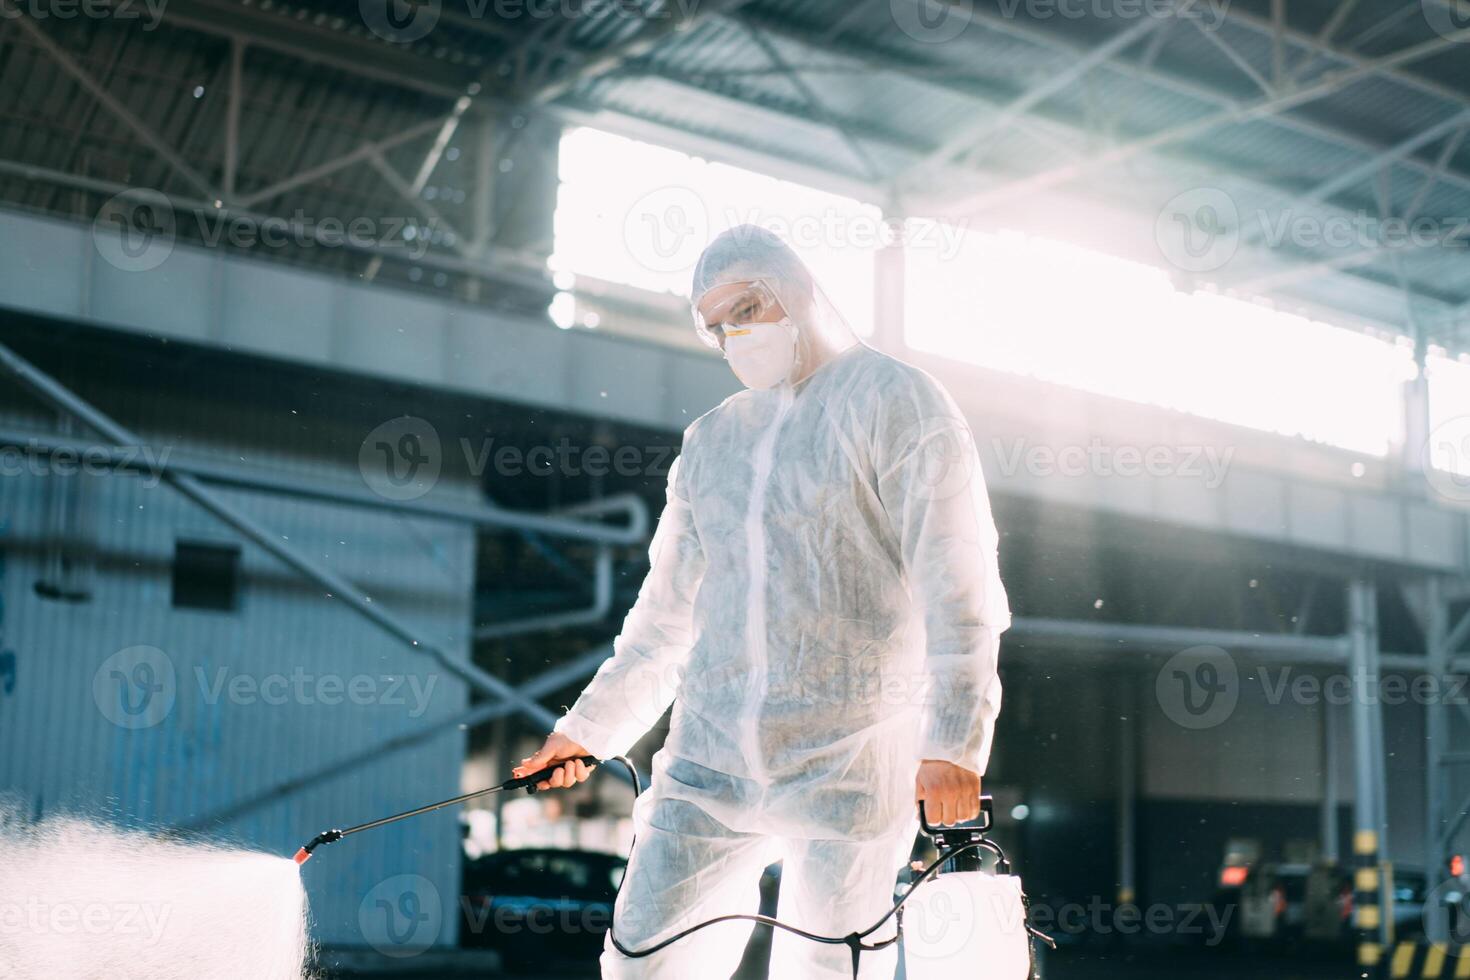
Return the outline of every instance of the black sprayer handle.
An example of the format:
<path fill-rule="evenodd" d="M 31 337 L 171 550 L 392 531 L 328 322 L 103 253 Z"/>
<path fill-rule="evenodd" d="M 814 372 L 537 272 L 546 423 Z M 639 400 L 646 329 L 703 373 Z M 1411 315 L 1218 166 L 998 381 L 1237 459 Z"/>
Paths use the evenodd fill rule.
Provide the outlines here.
<path fill-rule="evenodd" d="M 509 780 L 500 785 L 500 789 L 511 790 L 524 787 L 530 795 L 538 791 L 537 784 L 548 779 L 564 766 L 569 761 L 579 761 L 589 766 L 595 766 L 600 764 L 600 760 L 590 754 L 572 759 L 564 759 L 535 773 Z"/>
<path fill-rule="evenodd" d="M 980 797 L 980 812 L 978 822 L 967 822 L 950 826 L 932 825 L 928 822 L 924 807 L 923 801 L 919 801 L 918 805 L 921 828 L 926 835 L 932 837 L 945 834 L 956 836 L 966 833 L 982 833 L 991 829 L 994 825 L 993 798 L 987 794 Z"/>

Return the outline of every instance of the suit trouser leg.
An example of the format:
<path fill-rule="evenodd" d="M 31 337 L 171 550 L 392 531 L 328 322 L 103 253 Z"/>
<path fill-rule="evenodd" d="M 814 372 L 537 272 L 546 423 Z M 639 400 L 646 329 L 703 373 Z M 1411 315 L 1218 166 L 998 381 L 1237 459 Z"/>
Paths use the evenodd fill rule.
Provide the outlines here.
<path fill-rule="evenodd" d="M 917 829 L 916 824 L 874 841 L 791 840 L 786 842 L 777 919 L 819 935 L 841 936 L 868 928 L 891 908 L 899 869 L 907 862 Z M 775 931 L 769 980 L 852 980 L 851 950 L 845 945 L 821 945 L 779 929 Z M 896 946 L 860 955 L 860 980 L 892 980 L 897 966 Z M 866 942 L 881 941 L 895 935 L 896 923 L 891 919 Z"/>
<path fill-rule="evenodd" d="M 642 949 L 699 922 L 729 913 L 755 913 L 759 907 L 759 880 L 764 867 L 777 856 L 772 838 L 731 831 L 689 802 L 652 798 L 646 811 L 635 806 L 635 831 L 637 838 L 614 912 L 614 932 L 624 948 Z M 727 980 L 739 964 L 754 923 L 736 921 L 709 926 L 648 957 L 630 958 L 617 951 L 608 937 L 600 962 L 604 980 L 688 980 L 695 977 Z"/>

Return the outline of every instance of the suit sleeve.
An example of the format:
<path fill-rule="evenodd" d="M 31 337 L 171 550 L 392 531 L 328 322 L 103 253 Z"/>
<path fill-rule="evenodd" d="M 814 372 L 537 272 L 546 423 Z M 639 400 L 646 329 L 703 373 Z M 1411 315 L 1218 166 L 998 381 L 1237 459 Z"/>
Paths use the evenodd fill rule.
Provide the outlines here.
<path fill-rule="evenodd" d="M 908 383 L 885 392 L 874 431 L 873 453 L 879 495 L 899 543 L 910 592 L 922 616 L 926 637 L 924 665 L 926 694 L 922 711 L 921 758 L 946 760 L 982 775 L 987 767 L 1001 699 L 998 659 L 1000 634 L 1011 624 L 1008 600 L 998 572 L 998 539 L 973 437 L 957 406 L 932 378 L 917 371 Z"/>

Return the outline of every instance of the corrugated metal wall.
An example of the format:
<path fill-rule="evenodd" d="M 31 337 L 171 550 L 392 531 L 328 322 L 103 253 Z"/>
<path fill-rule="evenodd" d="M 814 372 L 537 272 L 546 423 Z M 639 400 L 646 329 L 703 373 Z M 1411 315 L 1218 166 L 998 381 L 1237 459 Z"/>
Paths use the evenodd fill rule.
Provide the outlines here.
<path fill-rule="evenodd" d="M 126 826 L 186 826 L 333 759 L 464 709 L 466 686 L 430 659 L 404 648 L 165 486 L 131 475 L 60 476 L 11 456 L 0 483 L 0 599 L 0 651 L 14 651 L 13 685 L 0 680 L 0 793 L 32 814 L 81 813 Z M 449 524 L 263 494 L 229 491 L 226 498 L 315 558 L 344 574 L 455 656 L 467 656 L 474 579 L 474 534 Z M 133 376 L 117 368 L 77 380 L 81 393 L 176 454 L 250 465 L 292 477 L 362 487 L 356 452 L 368 430 L 359 422 L 338 422 L 320 398 L 298 415 L 283 382 L 262 374 L 256 400 L 209 399 L 207 379 L 190 391 L 171 390 L 156 376 Z M 355 944 L 383 939 L 376 900 L 399 886 L 394 876 L 416 875 L 417 901 L 441 899 L 437 938 L 453 942 L 461 849 L 456 814 L 448 810 L 354 838 L 304 869 L 320 942 Z M 226 821 L 217 833 L 247 845 L 286 855 L 319 830 L 356 823 L 459 791 L 465 734 L 452 728 L 429 741 Z M 76 531 L 95 551 L 90 600 L 74 602 L 42 598 L 35 590 L 54 524 L 46 515 L 48 495 L 63 480 L 82 481 L 84 521 Z M 234 613 L 173 608 L 170 573 L 177 539 L 243 544 L 241 597 Z M 28 409 L 18 393 L 0 393 L 0 426 L 56 432 L 57 421 Z M 472 500 L 474 481 L 450 468 L 431 494 Z M 426 925 L 410 938 L 423 943 Z"/>

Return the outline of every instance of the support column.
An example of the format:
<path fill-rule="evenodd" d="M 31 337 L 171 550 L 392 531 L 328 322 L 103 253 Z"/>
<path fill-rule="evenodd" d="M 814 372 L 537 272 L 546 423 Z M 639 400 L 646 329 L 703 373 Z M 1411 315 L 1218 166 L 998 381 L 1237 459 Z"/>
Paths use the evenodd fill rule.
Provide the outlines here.
<path fill-rule="evenodd" d="M 1446 873 L 1445 864 L 1450 848 L 1446 836 L 1445 814 L 1450 773 L 1444 754 L 1449 750 L 1450 706 L 1445 697 L 1431 696 L 1425 703 L 1425 851 L 1423 861 L 1429 893 L 1433 895 Z M 1427 672 L 1436 682 L 1435 690 L 1441 692 L 1451 690 L 1447 685 L 1451 659 L 1449 644 L 1448 612 L 1440 580 L 1431 576 L 1425 583 Z M 1430 902 L 1424 910 L 1425 937 L 1432 943 L 1443 943 L 1449 940 L 1449 911 L 1437 902 Z"/>
<path fill-rule="evenodd" d="M 1117 902 L 1119 907 L 1136 902 L 1136 809 L 1138 764 L 1136 675 L 1128 672 L 1121 675 L 1119 686 L 1118 766 L 1117 805 Z"/>
<path fill-rule="evenodd" d="M 887 214 L 884 219 L 889 234 L 887 243 L 878 249 L 874 257 L 874 332 L 872 338 L 873 346 L 886 353 L 897 354 L 905 347 L 904 319 L 905 307 L 905 274 L 904 219 L 896 214 Z"/>
<path fill-rule="evenodd" d="M 1348 586 L 1348 603 L 1352 724 L 1354 767 L 1354 923 L 1358 947 L 1358 977 L 1370 978 L 1379 977 L 1387 936 L 1381 901 L 1382 879 L 1379 865 L 1383 806 L 1382 770 L 1377 762 L 1378 752 L 1373 741 L 1381 732 L 1379 689 L 1376 611 L 1376 597 L 1371 583 L 1355 579 Z"/>
<path fill-rule="evenodd" d="M 487 114 L 476 122 L 474 129 L 472 170 L 474 174 L 474 185 L 471 197 L 471 232 L 470 255 L 482 262 L 495 235 L 494 208 L 498 162 L 495 118 Z M 473 277 L 465 281 L 465 300 L 476 304 L 482 301 L 484 284 L 479 278 Z"/>
<path fill-rule="evenodd" d="M 1337 706 L 1330 701 L 1324 701 L 1322 705 L 1321 731 L 1322 743 L 1321 761 L 1323 777 L 1320 822 L 1320 853 L 1323 861 L 1336 864 L 1342 859 L 1339 850 L 1339 811 L 1340 789 L 1338 782 L 1338 746 L 1340 723 Z"/>
<path fill-rule="evenodd" d="M 1421 496 L 1428 494 L 1429 485 L 1423 478 L 1425 468 L 1430 465 L 1426 456 L 1430 434 L 1429 388 L 1426 373 L 1427 347 L 1417 326 L 1412 326 L 1415 342 L 1414 359 L 1416 367 L 1416 376 L 1402 384 L 1401 389 L 1404 416 L 1402 437 L 1404 443 L 1398 448 L 1403 488 L 1414 495 Z"/>

